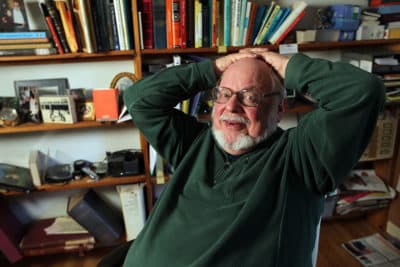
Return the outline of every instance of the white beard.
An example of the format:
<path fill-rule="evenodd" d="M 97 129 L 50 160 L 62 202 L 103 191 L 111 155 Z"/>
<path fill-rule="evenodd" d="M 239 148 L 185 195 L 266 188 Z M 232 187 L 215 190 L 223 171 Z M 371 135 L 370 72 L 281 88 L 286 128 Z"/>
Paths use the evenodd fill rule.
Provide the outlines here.
<path fill-rule="evenodd" d="M 264 133 L 260 136 L 256 137 L 253 137 L 243 134 L 238 135 L 236 139 L 231 142 L 228 143 L 225 138 L 224 133 L 220 130 L 216 130 L 213 126 L 212 131 L 213 135 L 218 145 L 222 147 L 223 148 L 235 151 L 246 150 L 248 150 L 254 147 L 263 141 L 267 139 L 268 135 L 268 129 L 265 129 Z"/>

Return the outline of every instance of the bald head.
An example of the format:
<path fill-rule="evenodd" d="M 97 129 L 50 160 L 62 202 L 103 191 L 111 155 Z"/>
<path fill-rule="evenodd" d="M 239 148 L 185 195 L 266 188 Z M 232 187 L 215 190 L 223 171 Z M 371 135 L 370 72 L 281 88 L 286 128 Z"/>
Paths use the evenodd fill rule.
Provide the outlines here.
<path fill-rule="evenodd" d="M 273 71 L 270 65 L 261 59 L 255 58 L 244 58 L 235 62 L 228 67 L 223 73 L 221 77 L 220 84 L 221 86 L 225 86 L 229 88 L 233 88 L 231 84 L 234 84 L 240 88 L 246 88 L 249 84 L 253 85 L 257 85 L 255 89 L 265 92 L 269 92 L 275 89 L 273 88 L 279 86 L 279 84 L 275 84 L 280 81 L 273 78 L 272 75 L 276 75 Z"/>

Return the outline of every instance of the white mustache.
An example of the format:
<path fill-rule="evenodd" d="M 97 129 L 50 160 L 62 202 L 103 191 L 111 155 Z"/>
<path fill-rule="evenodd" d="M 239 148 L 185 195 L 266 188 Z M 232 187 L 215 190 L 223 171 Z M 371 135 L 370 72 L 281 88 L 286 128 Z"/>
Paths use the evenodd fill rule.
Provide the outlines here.
<path fill-rule="evenodd" d="M 219 118 L 220 121 L 226 121 L 237 122 L 242 123 L 247 125 L 251 123 L 250 122 L 248 119 L 238 116 L 225 114 L 222 114 Z"/>

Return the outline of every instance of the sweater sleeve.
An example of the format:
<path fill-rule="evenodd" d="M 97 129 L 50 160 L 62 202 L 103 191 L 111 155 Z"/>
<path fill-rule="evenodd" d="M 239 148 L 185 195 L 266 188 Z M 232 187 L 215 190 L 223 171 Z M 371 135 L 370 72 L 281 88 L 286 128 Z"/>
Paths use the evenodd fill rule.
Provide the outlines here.
<path fill-rule="evenodd" d="M 299 176 L 304 177 L 307 187 L 325 194 L 334 189 L 357 162 L 368 144 L 376 124 L 377 118 L 384 105 L 385 97 L 383 84 L 378 77 L 346 63 L 329 61 L 320 59 L 312 59 L 299 53 L 291 58 L 286 69 L 285 80 L 285 86 L 300 93 L 308 93 L 318 101 L 318 107 L 313 111 L 303 116 L 296 128 L 289 133 L 289 139 L 293 163 Z"/>
<path fill-rule="evenodd" d="M 140 130 L 148 141 L 162 156 L 166 160 L 175 167 L 195 139 L 201 132 L 205 128 L 205 124 L 197 122 L 195 118 L 186 114 L 174 108 L 178 103 L 193 96 L 197 93 L 215 86 L 216 82 L 216 78 L 211 61 L 204 61 L 204 62 L 182 65 L 165 69 L 153 75 L 140 80 L 126 90 L 124 97 L 124 101 L 132 117 L 135 124 Z"/>

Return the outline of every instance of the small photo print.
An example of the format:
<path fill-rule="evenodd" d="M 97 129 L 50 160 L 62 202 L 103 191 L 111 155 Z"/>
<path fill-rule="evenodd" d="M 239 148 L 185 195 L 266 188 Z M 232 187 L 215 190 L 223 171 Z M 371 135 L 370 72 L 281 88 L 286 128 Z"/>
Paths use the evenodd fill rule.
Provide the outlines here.
<path fill-rule="evenodd" d="M 29 29 L 27 16 L 25 6 L 23 0 L 0 0 L 0 17 L 1 15 L 0 24 L 0 32 L 15 32 L 28 31 Z"/>
<path fill-rule="evenodd" d="M 21 122 L 33 122 L 40 123 L 41 121 L 39 101 L 39 97 L 38 88 L 33 86 L 23 86 L 17 88 L 18 110 Z"/>

